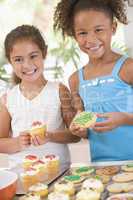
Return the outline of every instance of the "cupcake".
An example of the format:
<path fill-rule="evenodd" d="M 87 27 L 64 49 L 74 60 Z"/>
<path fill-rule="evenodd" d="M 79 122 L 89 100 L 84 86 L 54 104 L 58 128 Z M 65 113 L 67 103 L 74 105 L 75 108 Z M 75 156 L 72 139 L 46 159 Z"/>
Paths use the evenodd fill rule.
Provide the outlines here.
<path fill-rule="evenodd" d="M 37 135 L 35 136 L 39 136 L 43 141 L 45 139 L 46 127 L 46 125 L 41 123 L 42 122 L 35 121 L 37 122 L 33 122 L 31 129 L 30 128 L 29 132 L 31 136 L 31 137 Z"/>
<path fill-rule="evenodd" d="M 47 163 L 41 160 L 39 160 L 37 161 L 32 164 L 32 168 L 38 170 L 38 177 L 39 181 L 44 181 L 48 179 L 48 176 Z"/>
<path fill-rule="evenodd" d="M 83 190 L 79 191 L 76 195 L 76 200 L 100 200 L 100 193 L 96 191 L 90 190 Z"/>
<path fill-rule="evenodd" d="M 48 195 L 48 200 L 70 200 L 69 195 L 63 193 L 53 192 Z"/>
<path fill-rule="evenodd" d="M 57 192 L 59 192 L 67 194 L 71 196 L 72 195 L 74 195 L 75 191 L 73 183 L 67 182 L 69 183 L 55 183 L 54 187 L 54 191 Z"/>
<path fill-rule="evenodd" d="M 29 192 L 34 193 L 32 194 L 39 195 L 42 199 L 42 197 L 46 197 L 48 194 L 48 186 L 46 184 L 40 183 L 36 183 L 38 184 L 33 185 L 29 188 Z"/>
<path fill-rule="evenodd" d="M 29 194 L 31 193 L 27 194 L 19 198 L 19 200 L 41 200 L 40 196 L 33 194 Z"/>
<path fill-rule="evenodd" d="M 31 166 L 32 164 L 38 160 L 38 157 L 35 155 L 29 155 L 25 156 L 25 158 L 23 160 L 22 165 L 24 169 L 24 170 L 28 170 Z"/>
<path fill-rule="evenodd" d="M 49 176 L 55 174 L 57 174 L 59 171 L 60 165 L 59 156 L 58 156 L 51 154 L 50 155 L 46 155 L 43 157 L 43 161 L 47 163 L 48 171 Z"/>
<path fill-rule="evenodd" d="M 83 182 L 82 187 L 82 189 L 91 190 L 95 191 L 100 193 L 103 192 L 104 188 L 103 183 L 101 182 L 102 181 L 94 178 L 90 178 L 88 179 L 87 179 Z"/>
<path fill-rule="evenodd" d="M 21 180 L 23 187 L 24 191 L 28 191 L 29 187 L 37 183 L 38 183 L 38 179 L 37 174 L 38 176 L 38 170 L 31 168 L 29 169 L 23 173 L 20 174 Z"/>

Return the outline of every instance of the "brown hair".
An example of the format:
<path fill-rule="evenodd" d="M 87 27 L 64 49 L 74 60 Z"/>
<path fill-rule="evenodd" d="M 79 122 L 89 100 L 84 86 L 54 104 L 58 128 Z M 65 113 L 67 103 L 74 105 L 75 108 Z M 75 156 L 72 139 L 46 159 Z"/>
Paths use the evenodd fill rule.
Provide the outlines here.
<path fill-rule="evenodd" d="M 61 30 L 64 37 L 65 36 L 74 36 L 73 25 L 73 20 L 76 13 L 83 10 L 87 10 L 94 9 L 92 10 L 102 11 L 106 13 L 110 18 L 113 22 L 114 17 L 115 18 L 120 22 L 124 24 L 127 24 L 127 19 L 125 11 L 126 11 L 125 6 L 124 0 L 61 0 L 57 5 L 54 16 L 54 30 L 56 31 Z"/>
<path fill-rule="evenodd" d="M 17 27 L 7 34 L 7 35 L 5 39 L 4 45 L 5 49 L 5 55 L 9 62 L 11 62 L 10 58 L 10 54 L 12 50 L 14 45 L 17 41 L 26 40 L 30 40 L 36 44 L 38 46 L 42 53 L 43 57 L 45 57 L 47 49 L 47 46 L 39 30 L 35 26 L 31 25 L 22 25 Z M 18 77 L 13 72 L 13 82 L 17 83 L 21 82 L 21 79 Z"/>

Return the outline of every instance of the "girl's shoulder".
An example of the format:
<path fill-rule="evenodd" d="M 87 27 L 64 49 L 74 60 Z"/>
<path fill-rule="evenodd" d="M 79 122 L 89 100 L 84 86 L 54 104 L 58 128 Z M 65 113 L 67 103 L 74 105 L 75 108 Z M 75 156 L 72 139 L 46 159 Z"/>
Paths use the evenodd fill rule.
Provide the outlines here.
<path fill-rule="evenodd" d="M 133 58 L 128 57 L 125 62 L 120 72 L 120 76 L 121 76 L 123 80 L 124 78 L 125 82 L 126 82 L 132 85 L 133 85 Z"/>
<path fill-rule="evenodd" d="M 77 91 L 79 84 L 79 70 L 78 70 L 72 74 L 69 79 L 69 85 L 71 90 L 75 89 L 74 90 L 76 89 Z"/>

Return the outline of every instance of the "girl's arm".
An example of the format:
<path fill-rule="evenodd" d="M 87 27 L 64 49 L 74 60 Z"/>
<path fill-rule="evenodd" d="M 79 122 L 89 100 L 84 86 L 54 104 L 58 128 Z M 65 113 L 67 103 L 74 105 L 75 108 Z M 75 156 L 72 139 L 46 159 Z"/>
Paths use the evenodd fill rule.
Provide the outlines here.
<path fill-rule="evenodd" d="M 84 111 L 84 108 L 83 103 L 80 96 L 78 91 L 79 81 L 78 76 L 78 72 L 74 72 L 76 73 L 72 74 L 69 80 L 69 84 L 71 92 L 73 105 L 74 109 L 76 113 L 83 111 Z M 87 129 L 85 129 L 81 128 L 76 125 L 72 123 L 71 122 L 70 129 L 73 134 L 83 138 L 87 138 L 88 134 L 87 136 Z"/>
<path fill-rule="evenodd" d="M 11 154 L 19 151 L 23 148 L 24 148 L 25 140 L 26 136 L 22 134 L 21 135 L 21 136 L 14 138 L 12 138 L 11 133 L 11 118 L 9 113 L 6 107 L 5 102 L 3 102 L 3 98 L 1 98 L 0 101 L 0 152 L 3 153 L 7 153 Z"/>
<path fill-rule="evenodd" d="M 61 111 L 63 120 L 67 128 L 64 130 L 57 130 L 52 134 L 51 132 L 50 134 L 48 133 L 49 140 L 55 142 L 62 143 L 66 143 L 77 142 L 81 139 L 78 137 L 73 135 L 68 128 L 75 114 L 75 112 L 72 106 L 71 95 L 67 87 L 62 84 L 60 84 L 59 89 L 59 95 L 61 103 Z"/>
<path fill-rule="evenodd" d="M 17 139 L 15 138 L 11 138 L 10 132 L 11 126 L 11 119 L 6 107 L 3 102 L 4 98 L 1 98 L 0 101 L 0 152 L 3 153 L 13 153 L 17 151 L 18 151 L 18 146 Z"/>
<path fill-rule="evenodd" d="M 63 120 L 67 128 L 64 130 L 55 130 L 57 131 L 53 133 L 55 134 L 49 134 L 50 140 L 54 142 L 65 143 L 77 142 L 81 139 L 79 137 L 75 136 L 72 134 L 71 133 L 69 129 L 68 129 L 73 118 L 75 114 L 75 112 L 72 106 L 72 100 L 70 92 L 66 86 L 62 84 L 60 84 L 59 89 L 59 95 L 61 103 L 61 111 Z"/>

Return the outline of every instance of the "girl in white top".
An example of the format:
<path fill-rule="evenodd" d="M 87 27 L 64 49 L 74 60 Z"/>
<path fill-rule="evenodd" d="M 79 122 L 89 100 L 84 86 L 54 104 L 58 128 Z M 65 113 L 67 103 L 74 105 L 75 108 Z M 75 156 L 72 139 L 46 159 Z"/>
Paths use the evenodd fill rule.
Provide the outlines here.
<path fill-rule="evenodd" d="M 71 105 L 71 100 L 69 91 L 63 84 L 55 83 L 50 82 L 45 79 L 43 75 L 43 63 L 45 56 L 46 58 L 47 47 L 38 29 L 33 26 L 27 25 L 23 25 L 16 28 L 10 32 L 7 36 L 5 40 L 5 50 L 6 56 L 10 63 L 12 64 L 14 73 L 16 76 L 19 83 L 15 86 L 6 94 L 6 99 L 4 95 L 1 100 L 0 123 L 0 152 L 6 153 L 10 154 L 12 158 L 16 159 L 21 161 L 25 155 L 30 154 L 35 154 L 40 156 L 44 156 L 46 154 L 54 154 L 59 156 L 63 164 L 69 163 L 70 161 L 69 153 L 68 148 L 66 143 L 79 141 L 79 138 L 77 136 L 73 136 L 65 126 L 68 127 L 72 119 L 74 114 Z M 47 130 L 46 134 L 45 141 L 37 136 L 32 137 L 32 141 L 28 131 L 32 125 L 36 121 L 43 124 L 47 124 Z"/>

